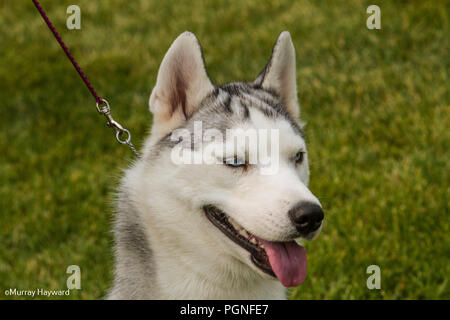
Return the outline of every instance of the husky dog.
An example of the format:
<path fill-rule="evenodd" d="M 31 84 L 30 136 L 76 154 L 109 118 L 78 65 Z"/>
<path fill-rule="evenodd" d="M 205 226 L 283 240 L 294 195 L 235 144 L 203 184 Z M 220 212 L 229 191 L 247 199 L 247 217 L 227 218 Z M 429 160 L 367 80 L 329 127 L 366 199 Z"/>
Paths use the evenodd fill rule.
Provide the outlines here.
<path fill-rule="evenodd" d="M 143 148 L 142 157 L 126 170 L 119 189 L 114 231 L 115 239 L 115 280 L 109 295 L 109 299 L 285 299 L 285 288 L 300 285 L 306 277 L 306 250 L 296 242 L 300 239 L 313 240 L 320 232 L 324 215 L 319 200 L 308 190 L 309 175 L 307 151 L 299 119 L 299 106 L 297 101 L 295 51 L 289 32 L 285 31 L 278 37 L 269 62 L 253 83 L 236 82 L 220 86 L 212 84 L 207 74 L 200 45 L 193 33 L 183 32 L 172 44 L 161 63 L 156 84 L 148 101 L 153 117 L 153 126 Z M 277 174 L 264 175 L 258 170 L 259 164 L 251 164 L 235 155 L 219 164 L 175 164 L 171 156 L 174 146 L 181 141 L 174 141 L 171 133 L 182 128 L 193 134 L 195 121 L 203 123 L 202 131 L 212 127 L 222 132 L 228 129 L 276 129 L 279 134 Z"/>

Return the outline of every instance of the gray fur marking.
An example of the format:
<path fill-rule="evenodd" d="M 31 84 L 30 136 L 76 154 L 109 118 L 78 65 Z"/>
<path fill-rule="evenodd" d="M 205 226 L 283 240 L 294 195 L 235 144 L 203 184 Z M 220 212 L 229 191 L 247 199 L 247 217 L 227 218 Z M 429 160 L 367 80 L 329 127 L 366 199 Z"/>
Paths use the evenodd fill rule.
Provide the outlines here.
<path fill-rule="evenodd" d="M 281 103 L 278 95 L 270 90 L 265 90 L 252 83 L 235 82 L 220 86 L 215 87 L 214 91 L 203 100 L 198 110 L 194 112 L 182 128 L 192 129 L 194 121 L 203 121 L 203 130 L 215 128 L 222 132 L 225 136 L 226 129 L 230 128 L 230 125 L 239 121 L 243 122 L 250 120 L 250 115 L 249 108 L 255 108 L 263 112 L 266 117 L 271 118 L 283 118 L 288 121 L 291 126 L 296 133 L 303 137 L 303 131 Z M 171 134 L 168 134 L 159 141 L 154 148 L 153 156 L 157 156 L 162 149 L 174 147 L 178 142 L 171 140 Z M 238 97 L 240 102 L 241 110 L 237 113 L 230 107 L 233 97 Z"/>
<path fill-rule="evenodd" d="M 152 297 L 145 296 L 149 288 L 154 284 L 153 278 L 154 271 L 152 267 L 152 252 L 141 221 L 138 216 L 136 208 L 125 192 L 119 192 L 117 202 L 118 208 L 115 220 L 114 232 L 115 240 L 115 278 L 114 285 L 109 295 L 109 299 L 148 299 Z"/>

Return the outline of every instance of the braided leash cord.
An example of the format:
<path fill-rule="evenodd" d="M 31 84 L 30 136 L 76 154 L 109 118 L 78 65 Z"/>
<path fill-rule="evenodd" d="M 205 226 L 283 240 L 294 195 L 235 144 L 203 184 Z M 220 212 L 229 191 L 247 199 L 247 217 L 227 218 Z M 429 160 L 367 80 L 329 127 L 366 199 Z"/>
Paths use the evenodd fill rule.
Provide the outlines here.
<path fill-rule="evenodd" d="M 41 6 L 37 0 L 32 0 L 36 7 L 46 23 L 58 42 L 69 59 L 81 77 L 87 87 L 95 99 L 98 104 L 103 104 L 103 100 L 99 97 L 91 84 L 77 63 L 67 47 L 51 22 L 45 13 Z"/>
<path fill-rule="evenodd" d="M 71 62 L 87 87 L 96 101 L 96 106 L 99 113 L 104 115 L 107 119 L 107 125 L 113 128 L 116 132 L 116 138 L 119 143 L 123 144 L 127 144 L 135 155 L 139 158 L 139 154 L 131 142 L 131 135 L 129 131 L 121 126 L 121 125 L 112 118 L 108 102 L 104 99 L 100 98 L 86 76 L 83 72 L 65 44 L 41 6 L 37 0 L 31 0 L 34 4 L 49 28 L 65 53 L 68 58 Z M 120 137 L 124 132 L 127 136 L 125 140 L 121 140 Z"/>

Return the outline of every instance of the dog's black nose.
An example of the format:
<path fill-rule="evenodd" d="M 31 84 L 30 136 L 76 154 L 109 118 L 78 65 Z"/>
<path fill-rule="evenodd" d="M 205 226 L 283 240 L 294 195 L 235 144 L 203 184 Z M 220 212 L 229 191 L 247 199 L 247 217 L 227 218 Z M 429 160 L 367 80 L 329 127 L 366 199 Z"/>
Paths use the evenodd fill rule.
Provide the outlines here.
<path fill-rule="evenodd" d="M 299 202 L 288 212 L 289 216 L 296 228 L 301 234 L 305 235 L 310 233 L 318 229 L 321 225 L 324 215 L 321 207 L 317 204 L 310 202 Z"/>

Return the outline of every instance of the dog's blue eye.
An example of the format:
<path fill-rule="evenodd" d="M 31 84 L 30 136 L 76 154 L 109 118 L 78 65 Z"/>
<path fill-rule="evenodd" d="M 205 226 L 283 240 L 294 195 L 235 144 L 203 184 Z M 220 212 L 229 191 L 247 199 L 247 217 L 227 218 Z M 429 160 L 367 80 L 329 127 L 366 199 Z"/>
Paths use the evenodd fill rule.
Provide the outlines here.
<path fill-rule="evenodd" d="M 305 153 L 301 151 L 297 153 L 295 157 L 295 160 L 296 164 L 299 164 L 303 162 L 304 154 Z"/>
<path fill-rule="evenodd" d="M 242 167 L 246 166 L 246 164 L 245 160 L 240 159 L 236 157 L 235 157 L 231 159 L 225 159 L 224 164 L 231 167 Z"/>

